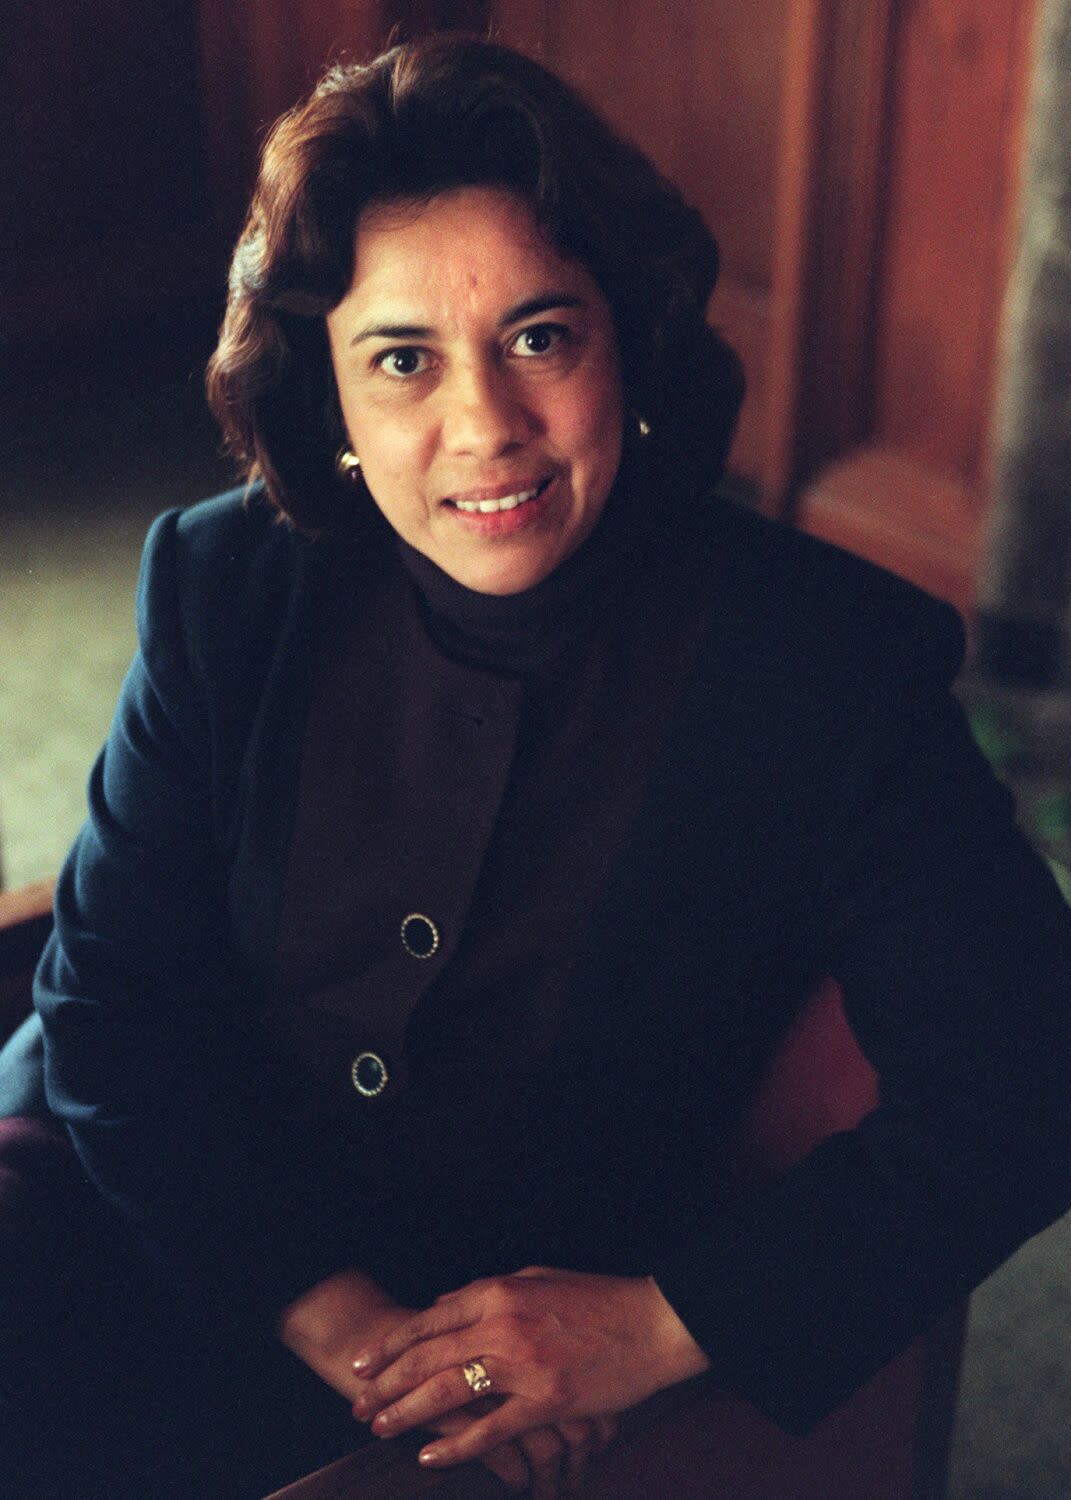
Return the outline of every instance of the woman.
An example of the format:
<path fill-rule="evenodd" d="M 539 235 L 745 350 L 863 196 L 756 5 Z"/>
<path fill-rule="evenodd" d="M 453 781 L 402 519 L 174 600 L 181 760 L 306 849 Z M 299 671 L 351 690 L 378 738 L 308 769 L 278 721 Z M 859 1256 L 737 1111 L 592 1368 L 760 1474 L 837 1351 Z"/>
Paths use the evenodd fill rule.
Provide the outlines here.
<path fill-rule="evenodd" d="M 107 1411 L 162 1407 L 151 1439 L 174 1450 L 122 1459 L 176 1493 L 256 1494 L 353 1443 L 350 1410 L 379 1436 L 428 1427 L 427 1463 L 483 1459 L 509 1484 L 553 1495 L 611 1434 L 614 1416 L 658 1389 L 709 1368 L 788 1427 L 812 1424 L 1071 1200 L 1068 1007 L 1071 919 L 977 753 L 948 692 L 963 646 L 953 612 L 867 565 L 711 499 L 741 395 L 737 363 L 703 321 L 717 253 L 697 214 L 544 69 L 487 43 L 432 39 L 332 73 L 268 142 L 209 382 L 210 400 L 254 488 L 159 520 L 148 539 L 139 594 L 140 648 L 90 787 L 90 815 L 65 868 L 37 988 L 48 1108 L 66 1127 L 88 1179 L 93 1253 L 141 1280 L 121 1296 L 122 1358 L 151 1373 Z M 719 1187 L 734 1118 L 809 982 L 835 974 L 853 1027 L 881 1076 L 882 1107 L 746 1204 Z M 32 1113 L 34 1032 L 10 1066 L 9 1112 Z"/>

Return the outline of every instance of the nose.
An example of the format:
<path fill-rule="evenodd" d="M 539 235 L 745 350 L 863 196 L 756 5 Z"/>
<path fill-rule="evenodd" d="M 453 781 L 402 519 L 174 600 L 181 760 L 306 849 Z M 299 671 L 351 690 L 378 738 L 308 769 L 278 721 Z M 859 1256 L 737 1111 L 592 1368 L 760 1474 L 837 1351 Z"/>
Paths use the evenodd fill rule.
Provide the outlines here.
<path fill-rule="evenodd" d="M 486 459 L 511 452 L 522 446 L 532 434 L 534 426 L 533 418 L 510 379 L 508 372 L 489 362 L 478 366 L 456 371 L 444 392 L 443 443 L 452 453 Z"/>

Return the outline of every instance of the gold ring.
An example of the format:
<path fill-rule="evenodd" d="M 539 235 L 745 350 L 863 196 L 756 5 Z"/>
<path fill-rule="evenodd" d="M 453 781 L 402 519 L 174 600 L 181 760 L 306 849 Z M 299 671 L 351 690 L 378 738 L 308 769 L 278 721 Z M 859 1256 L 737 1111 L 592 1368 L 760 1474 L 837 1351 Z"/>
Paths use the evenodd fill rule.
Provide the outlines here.
<path fill-rule="evenodd" d="M 480 1360 L 474 1360 L 465 1364 L 461 1370 L 470 1389 L 474 1395 L 483 1395 L 491 1389 L 492 1383 L 485 1366 Z"/>

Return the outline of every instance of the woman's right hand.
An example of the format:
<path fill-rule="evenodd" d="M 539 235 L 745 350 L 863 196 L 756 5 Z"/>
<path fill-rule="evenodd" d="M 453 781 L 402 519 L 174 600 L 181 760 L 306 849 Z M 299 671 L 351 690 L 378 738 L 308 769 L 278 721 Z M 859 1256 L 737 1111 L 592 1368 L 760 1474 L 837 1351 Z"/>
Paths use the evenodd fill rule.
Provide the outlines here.
<path fill-rule="evenodd" d="M 326 1383 L 354 1405 L 354 1416 L 361 1418 L 358 1382 L 351 1365 L 357 1353 L 412 1317 L 414 1310 L 394 1301 L 374 1280 L 350 1267 L 321 1281 L 283 1309 L 276 1328 L 281 1341 Z M 482 1464 L 513 1490 L 529 1490 L 534 1500 L 549 1500 L 578 1486 L 590 1459 L 603 1451 L 616 1433 L 616 1422 L 611 1417 L 539 1427 L 519 1434 L 513 1440 L 482 1455 Z M 489 1397 L 445 1415 L 431 1427 L 438 1435 L 453 1436 L 488 1411 Z"/>

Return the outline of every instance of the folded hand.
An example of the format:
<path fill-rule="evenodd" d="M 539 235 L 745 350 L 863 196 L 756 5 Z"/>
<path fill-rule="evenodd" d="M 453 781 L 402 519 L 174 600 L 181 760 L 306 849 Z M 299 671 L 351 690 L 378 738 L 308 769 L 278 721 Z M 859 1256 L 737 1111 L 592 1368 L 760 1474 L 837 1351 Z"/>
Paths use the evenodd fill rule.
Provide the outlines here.
<path fill-rule="evenodd" d="M 352 1402 L 359 1383 L 353 1372 L 353 1357 L 373 1340 L 382 1340 L 417 1317 L 415 1310 L 397 1304 L 372 1280 L 354 1268 L 330 1276 L 297 1299 L 281 1314 L 279 1330 L 283 1342 L 326 1382 Z M 612 1438 L 616 1424 L 609 1420 L 540 1425 L 517 1434 L 514 1440 L 489 1447 L 478 1456 L 484 1465 L 513 1489 L 530 1489 L 534 1500 L 553 1500 L 563 1485 L 566 1489 L 578 1483 L 590 1458 L 603 1449 Z M 476 1398 L 466 1384 L 464 1405 L 427 1424 L 430 1430 L 452 1438 L 499 1404 L 495 1397 Z"/>
<path fill-rule="evenodd" d="M 421 1461 L 446 1465 L 478 1458 L 526 1433 L 612 1418 L 664 1386 L 701 1372 L 710 1364 L 650 1278 L 627 1278 L 529 1268 L 514 1275 L 481 1280 L 439 1299 L 431 1308 L 402 1320 L 363 1350 L 354 1367 L 367 1383 L 353 1410 L 380 1435 L 391 1436 L 414 1427 L 432 1427 L 472 1403 L 473 1393 L 463 1366 L 478 1360 L 486 1370 L 497 1405 L 422 1451 Z"/>

